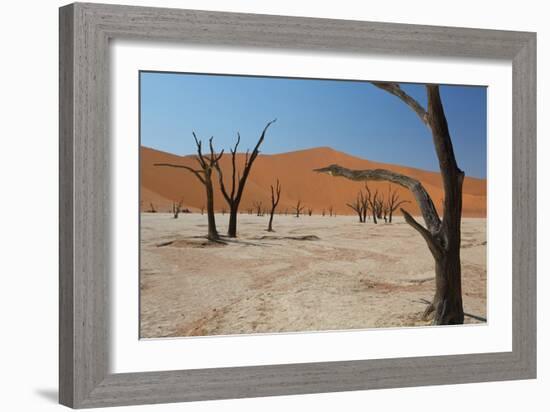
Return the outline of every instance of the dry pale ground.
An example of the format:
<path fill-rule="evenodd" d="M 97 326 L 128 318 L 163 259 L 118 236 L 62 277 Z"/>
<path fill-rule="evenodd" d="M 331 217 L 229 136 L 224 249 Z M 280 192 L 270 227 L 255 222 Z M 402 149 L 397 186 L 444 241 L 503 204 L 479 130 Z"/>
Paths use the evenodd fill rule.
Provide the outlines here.
<path fill-rule="evenodd" d="M 420 317 L 434 291 L 434 267 L 433 260 L 422 238 L 398 216 L 392 224 L 359 223 L 353 216 L 324 217 L 318 216 L 275 216 L 274 225 L 276 232 L 266 232 L 268 216 L 239 215 L 239 239 L 225 239 L 225 245 L 205 241 L 206 217 L 199 214 L 183 214 L 176 220 L 168 214 L 143 213 L 141 217 L 141 337 L 158 337 L 353 329 L 426 325 Z M 478 323 L 486 317 L 486 219 L 464 218 L 462 232 L 462 264 L 465 323 Z M 226 231 L 228 216 L 217 215 L 218 228 L 221 234 Z"/>

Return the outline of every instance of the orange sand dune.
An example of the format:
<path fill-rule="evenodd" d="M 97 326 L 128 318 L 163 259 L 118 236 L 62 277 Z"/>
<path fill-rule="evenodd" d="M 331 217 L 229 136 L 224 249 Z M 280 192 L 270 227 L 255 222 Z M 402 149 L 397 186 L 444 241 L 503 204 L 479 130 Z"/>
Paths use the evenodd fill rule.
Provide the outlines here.
<path fill-rule="evenodd" d="M 270 205 L 270 185 L 274 185 L 278 177 L 282 186 L 281 200 L 278 211 L 290 210 L 300 199 L 306 208 L 312 208 L 314 214 L 320 214 L 322 210 L 332 206 L 337 214 L 351 214 L 355 213 L 345 204 L 353 201 L 364 184 L 313 172 L 313 169 L 335 164 L 354 169 L 382 168 L 405 174 L 420 180 L 430 194 L 438 209 L 441 210 L 443 192 L 440 174 L 403 166 L 379 163 L 359 158 L 325 147 L 320 147 L 300 151 L 271 155 L 260 154 L 254 164 L 247 183 L 240 208 L 241 213 L 253 208 L 253 202 L 261 201 L 267 210 Z M 157 211 L 168 211 L 172 206 L 173 201 L 183 201 L 183 205 L 196 211 L 205 205 L 205 194 L 204 187 L 193 174 L 186 170 L 154 166 L 154 163 L 171 163 L 197 167 L 194 156 L 178 156 L 141 146 L 141 211 L 148 211 L 152 202 Z M 463 192 L 463 215 L 471 217 L 486 217 L 486 180 L 466 177 Z M 410 200 L 402 207 L 414 215 L 419 215 L 419 210 L 412 195 L 408 190 L 398 186 L 392 185 L 399 193 L 401 199 Z M 228 208 L 219 190 L 216 174 L 215 176 L 215 207 L 218 212 Z M 231 174 L 231 159 L 229 155 L 224 155 L 220 163 L 228 185 Z M 368 186 L 387 197 L 389 186 L 388 182 L 371 182 Z M 242 168 L 244 161 L 244 154 L 237 154 L 237 164 Z"/>

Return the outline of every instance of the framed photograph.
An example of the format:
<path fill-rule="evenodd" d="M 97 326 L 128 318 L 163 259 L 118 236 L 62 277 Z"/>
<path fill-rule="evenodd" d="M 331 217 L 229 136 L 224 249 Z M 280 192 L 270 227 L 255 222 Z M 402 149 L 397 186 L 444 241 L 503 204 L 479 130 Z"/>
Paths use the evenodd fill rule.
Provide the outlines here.
<path fill-rule="evenodd" d="M 532 33 L 77 3 L 60 8 L 60 403 L 76 408 L 296 394 L 535 378 L 536 363 L 536 35 Z"/>

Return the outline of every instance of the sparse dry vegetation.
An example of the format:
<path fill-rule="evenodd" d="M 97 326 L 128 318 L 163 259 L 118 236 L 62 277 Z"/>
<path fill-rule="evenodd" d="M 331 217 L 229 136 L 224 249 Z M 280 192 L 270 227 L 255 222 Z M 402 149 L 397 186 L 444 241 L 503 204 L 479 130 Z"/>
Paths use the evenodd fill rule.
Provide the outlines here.
<path fill-rule="evenodd" d="M 190 212 L 181 200 L 157 204 L 160 210 L 170 212 L 163 217 L 151 201 L 147 211 L 140 202 L 140 211 L 157 214 L 146 216 L 142 242 L 144 265 L 141 269 L 142 328 L 146 337 L 285 331 L 363 327 L 462 324 L 467 316 L 467 322 L 485 321 L 485 220 L 466 221 L 468 244 L 462 245 L 462 189 L 464 173 L 458 168 L 438 86 L 427 85 L 427 108 L 423 107 L 396 84 L 372 82 L 375 86 L 395 96 L 412 109 L 431 133 L 439 162 L 444 194 L 441 219 L 428 192 L 419 179 L 391 170 L 377 168 L 356 170 L 334 164 L 314 170 L 350 180 L 359 189 L 354 199 L 352 188 L 339 198 L 325 196 L 322 185 L 313 186 L 320 194 L 315 203 L 303 189 L 288 189 L 287 172 L 269 172 L 269 178 L 249 184 L 257 191 L 244 197 L 245 189 L 268 129 L 275 121 L 268 122 L 251 152 L 238 154 L 241 137 L 239 132 L 228 157 L 214 149 L 213 138 L 209 138 L 209 154 L 203 154 L 202 141 L 193 133 L 197 153 L 194 159 L 198 166 L 155 162 L 155 166 L 183 169 L 190 173 L 205 187 L 199 214 L 177 220 L 181 213 Z M 407 204 L 417 206 L 424 221 L 424 226 L 403 208 Z M 227 231 L 227 236 L 218 235 L 216 216 Z M 203 216 L 206 208 L 208 236 L 196 236 L 206 226 Z M 465 251 L 464 274 L 460 255 L 461 245 Z M 464 313 L 464 302 L 468 302 L 473 313 Z M 215 197 L 227 206 L 215 208 Z M 284 195 L 278 176 L 284 179 Z M 168 308 L 162 299 L 175 305 Z M 256 219 L 268 215 L 267 228 L 264 219 Z M 213 172 L 218 176 L 217 183 L 212 178 Z M 191 205 L 197 211 L 198 202 Z"/>

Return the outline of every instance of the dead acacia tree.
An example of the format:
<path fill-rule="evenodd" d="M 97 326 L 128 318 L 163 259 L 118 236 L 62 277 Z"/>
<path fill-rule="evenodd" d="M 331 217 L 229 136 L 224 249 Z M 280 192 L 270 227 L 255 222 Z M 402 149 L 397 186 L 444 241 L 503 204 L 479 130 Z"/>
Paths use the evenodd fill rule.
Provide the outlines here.
<path fill-rule="evenodd" d="M 305 206 L 302 205 L 301 200 L 298 200 L 297 204 L 293 207 L 295 215 L 295 217 L 299 218 L 301 213 L 302 213 L 305 207 Z"/>
<path fill-rule="evenodd" d="M 389 188 L 388 195 L 388 199 L 386 205 L 389 217 L 389 223 L 392 223 L 392 220 L 393 214 L 401 205 L 406 203 L 410 203 L 410 201 L 406 200 L 400 200 L 399 197 L 397 190 L 392 191 L 392 187 L 390 183 Z"/>
<path fill-rule="evenodd" d="M 308 208 L 307 210 L 308 216 L 312 216 L 313 212 L 313 209 L 312 208 Z"/>
<path fill-rule="evenodd" d="M 361 210 L 362 218 L 363 223 L 366 223 L 368 214 L 369 207 L 369 203 L 367 197 L 363 192 L 364 191 L 360 191 L 359 194 L 359 201 Z"/>
<path fill-rule="evenodd" d="M 218 173 L 220 189 L 229 207 L 230 219 L 229 217 L 228 236 L 233 238 L 237 236 L 237 220 L 238 210 L 244 191 L 245 186 L 254 162 L 258 155 L 260 147 L 264 140 L 267 130 L 276 120 L 276 119 L 267 123 L 260 136 L 260 137 L 251 153 L 247 149 L 244 166 L 241 176 L 236 163 L 237 150 L 240 143 L 240 133 L 237 134 L 237 140 L 235 146 L 230 149 L 232 170 L 231 179 L 231 189 L 228 191 L 225 184 L 222 170 L 219 163 L 214 164 Z"/>
<path fill-rule="evenodd" d="M 366 201 L 367 203 L 370 207 L 372 213 L 373 221 L 374 224 L 377 224 L 378 210 L 378 190 L 375 191 L 373 195 L 367 183 L 365 184 L 366 196 Z"/>
<path fill-rule="evenodd" d="M 198 140 L 195 133 L 192 132 L 197 148 L 197 155 L 195 159 L 199 165 L 200 169 L 195 169 L 189 166 L 164 163 L 156 163 L 155 166 L 160 166 L 177 168 L 181 168 L 189 171 L 205 186 L 207 208 L 208 224 L 208 239 L 214 241 L 219 240 L 219 235 L 216 228 L 214 204 L 214 196 L 212 180 L 212 174 L 214 169 L 222 157 L 224 152 L 223 150 L 218 154 L 215 153 L 213 146 L 213 136 L 209 140 L 210 155 L 204 155 L 202 152 L 202 141 Z"/>
<path fill-rule="evenodd" d="M 357 195 L 355 202 L 350 204 L 351 203 L 345 204 L 354 210 L 358 215 L 360 223 L 366 223 L 368 212 L 369 207 L 369 203 L 368 196 L 364 194 L 362 190 L 360 190 Z"/>
<path fill-rule="evenodd" d="M 279 203 L 281 191 L 281 186 L 279 182 L 279 179 L 277 179 L 276 185 L 275 189 L 272 184 L 271 187 L 271 206 L 270 217 L 268 225 L 267 231 L 272 232 L 273 230 L 272 226 L 273 218 L 275 211 L 276 208 Z"/>
<path fill-rule="evenodd" d="M 322 215 L 324 218 L 326 214 L 326 210 L 324 207 L 322 210 Z"/>
<path fill-rule="evenodd" d="M 379 194 L 378 195 L 376 202 L 376 211 L 377 217 L 379 220 L 383 218 L 384 206 L 384 200 L 383 195 Z"/>
<path fill-rule="evenodd" d="M 256 208 L 256 215 L 258 216 L 262 216 L 262 201 L 254 201 L 253 204 L 255 210 Z"/>
<path fill-rule="evenodd" d="M 385 201 L 383 195 L 380 200 L 380 211 L 381 215 L 383 218 L 385 223 L 388 223 L 388 209 Z"/>
<path fill-rule="evenodd" d="M 180 211 L 181 213 L 181 209 L 183 202 L 181 199 L 178 203 L 174 202 L 173 201 L 172 208 L 172 212 L 175 220 L 176 219 L 180 216 L 179 215 Z"/>
<path fill-rule="evenodd" d="M 205 214 L 204 213 L 205 207 L 203 204 L 200 209 L 201 211 L 201 215 Z"/>
<path fill-rule="evenodd" d="M 407 223 L 423 237 L 435 261 L 435 293 L 433 299 L 424 312 L 424 318 L 433 315 L 433 323 L 438 325 L 445 324 L 462 324 L 464 320 L 461 281 L 461 266 L 460 255 L 461 233 L 462 191 L 464 172 L 459 168 L 456 160 L 446 117 L 437 85 L 426 85 L 428 105 L 426 109 L 402 90 L 398 84 L 373 82 L 374 85 L 396 96 L 411 108 L 430 131 L 437 156 L 444 189 L 443 217 L 441 220 L 431 198 L 419 180 L 384 169 L 362 170 L 350 170 L 337 165 L 333 165 L 316 170 L 335 176 L 342 176 L 355 181 L 387 181 L 405 187 L 412 192 L 423 216 L 425 227 L 418 222 L 405 210 L 401 209 Z"/>
<path fill-rule="evenodd" d="M 152 213 L 157 213 L 157 211 L 153 203 L 151 201 L 150 203 L 150 208 L 149 212 Z"/>
<path fill-rule="evenodd" d="M 362 223 L 364 222 L 363 217 L 363 205 L 360 199 L 360 195 L 358 194 L 354 202 L 352 203 L 346 203 L 346 207 L 347 206 L 353 210 L 357 214 L 359 218 L 359 222 Z"/>
<path fill-rule="evenodd" d="M 333 212 L 334 210 L 332 205 L 331 206 L 330 205 L 328 209 L 329 213 L 330 218 L 331 217 L 333 216 Z"/>

